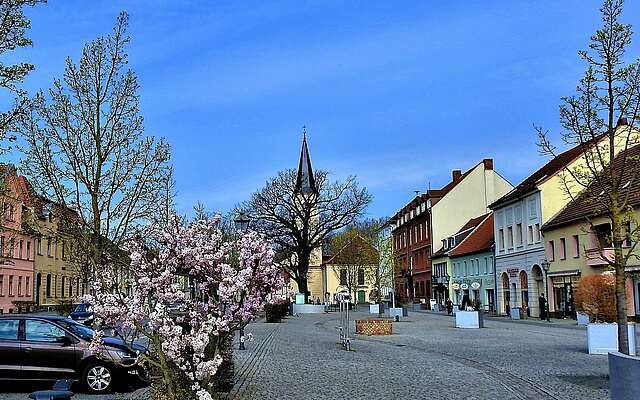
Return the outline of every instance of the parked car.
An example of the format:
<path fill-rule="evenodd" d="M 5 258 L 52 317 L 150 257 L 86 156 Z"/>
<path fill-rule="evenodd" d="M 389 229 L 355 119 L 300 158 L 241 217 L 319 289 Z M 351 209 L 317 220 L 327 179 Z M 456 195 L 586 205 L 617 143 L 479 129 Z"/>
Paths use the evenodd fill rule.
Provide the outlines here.
<path fill-rule="evenodd" d="M 135 363 L 139 354 L 145 350 L 142 346 L 136 345 L 131 347 L 121 340 L 113 337 L 105 337 L 99 355 L 90 348 L 90 342 L 96 331 L 86 326 L 62 316 L 5 314 L 0 316 L 0 380 L 53 381 L 60 379 L 77 379 L 89 393 L 103 393 L 111 391 L 117 386 L 142 386 L 146 384 L 147 378 L 145 368 Z"/>
<path fill-rule="evenodd" d="M 94 313 L 89 311 L 90 309 L 90 304 L 82 303 L 77 305 L 73 311 L 68 317 L 72 319 L 77 322 L 84 324 L 88 326 L 92 326 L 94 319 Z"/>

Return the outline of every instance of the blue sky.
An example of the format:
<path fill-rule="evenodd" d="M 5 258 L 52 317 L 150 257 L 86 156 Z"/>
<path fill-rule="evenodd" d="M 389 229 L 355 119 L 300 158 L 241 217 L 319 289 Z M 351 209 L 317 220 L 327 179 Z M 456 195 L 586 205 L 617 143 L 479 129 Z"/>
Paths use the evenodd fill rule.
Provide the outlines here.
<path fill-rule="evenodd" d="M 56 0 L 29 10 L 34 46 L 20 55 L 37 66 L 25 84 L 29 90 L 49 87 L 54 77 L 61 77 L 67 55 L 77 60 L 85 42 L 110 32 L 120 9 L 130 12 L 130 65 L 141 82 L 141 106 L 147 134 L 166 137 L 172 146 L 178 193 L 178 211 L 187 214 L 198 199 L 210 209 L 224 211 L 243 200 L 279 170 L 296 167 L 303 125 L 307 125 L 313 167 L 329 170 L 338 179 L 354 174 L 375 198 L 368 211 L 370 216 L 390 216 L 418 191 L 447 184 L 453 169 L 467 169 L 483 158 L 494 157 L 496 169 L 515 185 L 545 161 L 537 152 L 534 124 L 546 127 L 559 136 L 558 107 L 561 96 L 571 94 L 585 67 L 576 55 L 600 23 L 599 0 L 535 1 L 330 1 L 98 1 Z M 640 2 L 628 2 L 623 20 L 640 27 Z M 630 52 L 640 57 L 637 35 Z"/>

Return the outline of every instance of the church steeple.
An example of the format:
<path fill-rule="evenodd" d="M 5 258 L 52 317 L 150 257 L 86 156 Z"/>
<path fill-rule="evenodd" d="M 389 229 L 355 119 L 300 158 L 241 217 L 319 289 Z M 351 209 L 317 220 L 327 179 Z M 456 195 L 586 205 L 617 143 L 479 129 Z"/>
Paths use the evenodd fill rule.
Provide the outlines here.
<path fill-rule="evenodd" d="M 318 193 L 317 187 L 315 181 L 308 148 L 306 136 L 306 126 L 303 129 L 303 139 L 300 157 L 294 194 L 305 194 Z"/>

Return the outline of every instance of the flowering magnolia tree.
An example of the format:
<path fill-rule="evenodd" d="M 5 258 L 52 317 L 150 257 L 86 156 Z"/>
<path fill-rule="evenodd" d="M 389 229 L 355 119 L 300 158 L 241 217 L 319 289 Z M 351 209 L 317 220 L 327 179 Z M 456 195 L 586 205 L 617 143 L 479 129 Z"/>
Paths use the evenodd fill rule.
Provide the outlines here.
<path fill-rule="evenodd" d="M 93 294 L 84 299 L 92 305 L 98 324 L 117 327 L 124 339 L 132 344 L 147 342 L 149 350 L 139 356 L 139 362 L 148 364 L 155 373 L 152 383 L 158 387 L 170 398 L 183 398 L 187 395 L 202 400 L 211 399 L 214 392 L 214 377 L 222 360 L 220 353 L 221 343 L 235 330 L 249 322 L 284 285 L 283 275 L 273 261 L 272 245 L 255 232 L 242 233 L 239 237 L 224 241 L 217 220 L 204 219 L 187 224 L 175 216 L 169 226 L 162 229 L 147 227 L 142 236 L 129 244 L 130 263 L 128 287 L 125 294 L 119 287 L 120 279 L 109 272 L 104 273 L 93 284 Z M 178 283 L 179 279 L 189 279 L 189 294 Z M 92 343 L 97 350 L 101 347 L 102 338 L 98 333 Z"/>

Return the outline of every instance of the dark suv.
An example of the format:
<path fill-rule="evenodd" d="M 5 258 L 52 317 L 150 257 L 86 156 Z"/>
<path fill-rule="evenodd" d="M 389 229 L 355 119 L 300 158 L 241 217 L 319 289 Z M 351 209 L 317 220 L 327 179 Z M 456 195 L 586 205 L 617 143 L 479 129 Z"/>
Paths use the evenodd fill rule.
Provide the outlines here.
<path fill-rule="evenodd" d="M 130 347 L 122 340 L 110 337 L 104 337 L 100 357 L 88 347 L 95 332 L 91 328 L 64 317 L 41 315 L 0 315 L 0 380 L 29 380 L 54 381 L 60 379 L 79 379 L 83 386 L 91 393 L 104 393 L 112 390 L 117 385 L 132 384 L 137 386 L 146 382 L 144 369 L 135 364 L 137 352 L 145 350 L 140 346 Z"/>

